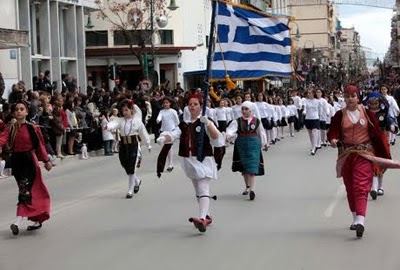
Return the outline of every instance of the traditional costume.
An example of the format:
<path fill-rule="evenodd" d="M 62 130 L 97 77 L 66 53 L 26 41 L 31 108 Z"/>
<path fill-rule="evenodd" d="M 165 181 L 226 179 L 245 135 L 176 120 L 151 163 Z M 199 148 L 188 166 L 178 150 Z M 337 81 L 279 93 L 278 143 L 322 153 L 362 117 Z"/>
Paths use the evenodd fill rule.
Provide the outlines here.
<path fill-rule="evenodd" d="M 50 196 L 42 177 L 39 161 L 48 162 L 48 158 L 43 137 L 39 127 L 30 123 L 26 123 L 21 125 L 14 123 L 5 129 L 0 135 L 0 148 L 8 143 L 12 152 L 11 157 L 11 164 L 12 172 L 16 180 L 19 190 L 17 210 L 17 222 L 11 225 L 11 229 L 14 235 L 17 235 L 19 231 L 18 226 L 22 219 L 26 217 L 31 221 L 36 223 L 32 226 L 28 226 L 28 230 L 35 230 L 40 228 L 43 222 L 50 218 Z"/>
<path fill-rule="evenodd" d="M 190 218 L 189 221 L 194 223 L 200 232 L 205 232 L 207 227 L 212 221 L 211 217 L 209 214 L 210 198 L 212 198 L 210 195 L 209 184 L 211 180 L 217 180 L 217 165 L 214 158 L 213 147 L 222 147 L 225 143 L 222 134 L 218 132 L 218 139 L 214 140 L 211 137 L 207 125 L 212 125 L 216 130 L 216 128 L 212 120 L 206 117 L 202 117 L 202 122 L 205 122 L 205 135 L 203 139 L 203 153 L 204 157 L 202 161 L 197 160 L 197 149 L 199 141 L 201 126 L 200 115 L 196 120 L 190 120 L 186 119 L 182 122 L 171 132 L 163 132 L 158 140 L 160 144 L 164 144 L 168 135 L 172 141 L 180 138 L 179 149 L 179 154 L 182 158 L 182 167 L 187 177 L 191 179 L 195 192 L 199 206 L 199 216 Z M 199 100 L 200 104 L 202 100 L 200 96 L 196 94 L 189 97 L 189 100 L 195 98 Z"/>
<path fill-rule="evenodd" d="M 246 185 L 246 189 L 243 193 L 243 195 L 250 195 L 250 200 L 254 200 L 255 196 L 254 187 L 254 176 L 264 175 L 264 164 L 261 150 L 267 143 L 265 132 L 260 119 L 256 118 L 254 115 L 255 105 L 251 102 L 245 101 L 241 106 L 249 109 L 252 113 L 248 119 L 243 116 L 230 124 L 226 134 L 228 140 L 236 137 L 234 148 L 232 168 L 232 172 L 242 172 Z"/>
<path fill-rule="evenodd" d="M 319 114 L 319 102 L 316 98 L 308 99 L 308 98 L 304 101 L 303 106 L 304 104 L 304 109 L 303 113 L 305 116 L 304 124 L 306 127 L 308 131 L 311 145 L 311 149 L 310 151 L 311 155 L 315 155 L 318 146 L 319 138 L 320 119 Z"/>
<path fill-rule="evenodd" d="M 362 237 L 364 232 L 364 220 L 366 215 L 368 194 L 371 188 L 372 180 L 374 174 L 374 170 L 379 169 L 375 164 L 381 165 L 389 167 L 392 165 L 399 166 L 390 160 L 390 152 L 387 139 L 379 127 L 379 124 L 373 112 L 366 109 L 360 104 L 355 111 L 351 111 L 345 108 L 335 114 L 332 120 L 331 127 L 328 133 L 328 138 L 332 145 L 333 140 L 338 140 L 339 154 L 337 161 L 337 177 L 343 177 L 344 183 L 346 188 L 349 207 L 353 215 L 353 222 L 350 228 L 356 231 L 357 237 Z M 353 86 L 348 86 L 345 90 L 346 94 L 359 93 L 357 87 Z"/>
<path fill-rule="evenodd" d="M 132 198 L 133 194 L 139 192 L 141 182 L 137 176 L 136 171 L 141 157 L 140 144 L 141 139 L 147 145 L 147 149 L 150 150 L 151 148 L 150 142 L 150 138 L 146 129 L 142 121 L 139 117 L 135 116 L 137 112 L 130 118 L 126 118 L 122 117 L 118 119 L 107 124 L 107 130 L 114 130 L 118 129 L 121 135 L 121 139 L 119 153 L 119 159 L 122 166 L 126 172 L 129 177 L 129 181 L 128 190 L 126 197 L 128 199 Z M 130 108 L 134 107 L 131 104 Z"/>
<path fill-rule="evenodd" d="M 380 129 L 384 132 L 384 131 L 391 132 L 391 126 L 393 126 L 395 135 L 398 132 L 397 121 L 388 113 L 389 109 L 389 105 L 387 100 L 381 93 L 377 92 L 372 92 L 367 94 L 366 98 L 363 101 L 364 106 L 373 112 L 378 120 Z M 378 168 L 374 170 L 374 174 L 373 181 L 370 194 L 374 201 L 378 198 L 376 197 L 384 195 L 383 184 L 383 175 L 386 170 L 382 168 L 378 169 Z M 378 102 L 378 108 L 370 108 L 370 102 Z"/>

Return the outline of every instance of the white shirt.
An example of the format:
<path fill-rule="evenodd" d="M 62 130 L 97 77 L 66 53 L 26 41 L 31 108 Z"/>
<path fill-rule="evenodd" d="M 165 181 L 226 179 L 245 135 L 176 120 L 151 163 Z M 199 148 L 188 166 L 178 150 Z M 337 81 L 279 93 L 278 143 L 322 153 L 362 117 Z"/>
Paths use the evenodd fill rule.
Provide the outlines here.
<path fill-rule="evenodd" d="M 288 111 L 285 105 L 278 105 L 280 109 L 281 113 L 281 119 L 284 118 L 288 117 Z"/>
<path fill-rule="evenodd" d="M 171 131 L 176 128 L 175 127 L 179 125 L 179 119 L 176 110 L 169 108 L 171 109 L 164 109 L 160 111 L 158 116 L 156 120 L 158 124 L 160 121 L 161 123 L 161 131 Z"/>
<path fill-rule="evenodd" d="M 300 110 L 302 106 L 301 98 L 300 97 L 296 95 L 297 96 L 293 96 L 291 97 L 294 103 L 293 105 L 295 106 L 297 110 Z"/>
<path fill-rule="evenodd" d="M 320 103 L 317 99 L 313 98 L 315 99 L 306 99 L 304 103 L 304 110 L 303 114 L 305 114 L 305 119 L 308 120 L 319 120 L 319 103 Z"/>
<path fill-rule="evenodd" d="M 218 123 L 216 115 L 216 112 L 214 108 L 211 108 L 207 107 L 206 110 L 206 114 L 205 114 L 207 117 L 212 119 L 217 126 Z"/>
<path fill-rule="evenodd" d="M 325 98 L 321 98 L 316 100 L 320 101 L 319 102 L 319 120 L 322 121 L 326 121 L 329 116 L 330 112 L 330 108 L 327 106 L 330 106 L 326 99 Z"/>
<path fill-rule="evenodd" d="M 385 97 L 387 100 L 389 105 L 389 109 L 388 112 L 390 117 L 396 118 L 399 114 L 400 112 L 399 107 L 396 101 L 393 97 L 394 96 L 386 95 Z"/>
<path fill-rule="evenodd" d="M 226 107 L 227 111 L 227 121 L 229 122 L 233 120 L 234 120 L 234 118 L 233 109 L 230 107 Z"/>
<path fill-rule="evenodd" d="M 273 105 L 272 105 L 268 103 L 266 103 L 265 106 L 266 112 L 268 116 L 269 121 L 270 120 L 274 120 L 275 119 L 274 116 L 275 113 Z"/>
<path fill-rule="evenodd" d="M 238 119 L 238 118 L 242 117 L 241 105 L 236 105 L 232 106 L 232 108 L 234 119 Z"/>
<path fill-rule="evenodd" d="M 133 116 L 135 117 L 128 119 L 122 117 L 117 119 L 117 120 L 110 122 L 107 125 L 107 129 L 110 131 L 118 129 L 120 132 L 121 136 L 128 136 L 139 135 L 139 136 L 143 142 L 149 146 L 150 146 L 150 138 L 148 133 L 142 121 L 137 117 Z"/>
<path fill-rule="evenodd" d="M 298 114 L 297 107 L 294 105 L 288 105 L 287 108 L 289 112 L 289 117 L 290 117 L 294 116 L 298 118 Z"/>
<path fill-rule="evenodd" d="M 216 113 L 217 121 L 227 121 L 228 117 L 228 115 L 227 117 L 228 111 L 226 107 L 218 107 L 215 109 Z"/>
<path fill-rule="evenodd" d="M 108 121 L 106 117 L 103 117 L 101 121 L 102 133 L 103 142 L 104 141 L 109 140 L 114 140 L 114 135 L 113 135 L 111 130 L 105 129 L 110 121 L 109 119 Z"/>
<path fill-rule="evenodd" d="M 267 103 L 263 101 L 259 102 L 259 101 L 255 103 L 257 107 L 260 114 L 260 118 L 262 119 L 265 118 L 269 119 L 268 111 L 267 107 Z"/>

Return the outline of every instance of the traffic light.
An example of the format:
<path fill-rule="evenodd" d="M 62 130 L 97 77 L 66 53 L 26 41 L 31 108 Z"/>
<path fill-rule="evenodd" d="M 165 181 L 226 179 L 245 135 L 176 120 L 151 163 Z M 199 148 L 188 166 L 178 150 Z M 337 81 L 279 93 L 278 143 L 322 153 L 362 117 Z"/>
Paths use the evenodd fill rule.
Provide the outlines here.
<path fill-rule="evenodd" d="M 108 65 L 108 77 L 110 80 L 114 80 L 115 78 L 115 74 L 116 76 L 115 71 L 115 67 L 114 65 L 110 65 L 109 67 Z"/>
<path fill-rule="evenodd" d="M 147 60 L 148 67 L 149 69 L 153 69 L 154 67 L 154 60 L 153 55 L 149 54 L 151 55 L 148 55 Z"/>
<path fill-rule="evenodd" d="M 122 73 L 122 71 L 121 66 L 120 66 L 116 64 L 115 63 L 116 76 L 121 77 Z"/>

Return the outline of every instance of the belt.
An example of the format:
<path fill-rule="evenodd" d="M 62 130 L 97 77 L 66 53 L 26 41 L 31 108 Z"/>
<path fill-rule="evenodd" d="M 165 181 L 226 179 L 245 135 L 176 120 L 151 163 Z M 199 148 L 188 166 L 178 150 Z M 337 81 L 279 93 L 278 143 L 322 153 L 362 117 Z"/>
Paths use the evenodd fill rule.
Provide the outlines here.
<path fill-rule="evenodd" d="M 122 144 L 131 144 L 135 142 L 139 142 L 139 138 L 138 135 L 133 135 L 131 136 L 121 136 L 121 140 Z"/>

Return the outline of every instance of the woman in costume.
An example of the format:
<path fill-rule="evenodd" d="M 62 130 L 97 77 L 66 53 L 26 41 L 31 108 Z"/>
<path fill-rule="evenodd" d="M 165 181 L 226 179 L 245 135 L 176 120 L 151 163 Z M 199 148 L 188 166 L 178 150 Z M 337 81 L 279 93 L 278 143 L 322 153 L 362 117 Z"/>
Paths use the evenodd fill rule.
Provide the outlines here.
<path fill-rule="evenodd" d="M 194 187 L 199 207 L 199 217 L 192 217 L 189 219 L 200 232 L 205 232 L 207 227 L 212 221 L 209 211 L 210 203 L 210 181 L 217 179 L 217 165 L 214 159 L 213 152 L 213 147 L 220 147 L 225 145 L 222 135 L 211 120 L 205 116 L 201 117 L 202 101 L 202 97 L 198 94 L 191 94 L 188 99 L 188 107 L 190 114 L 190 119 L 185 119 L 176 129 L 171 132 L 163 132 L 157 140 L 158 144 L 170 143 L 177 139 L 180 139 L 179 150 L 179 154 L 182 158 L 182 167 L 187 177 L 190 178 Z M 201 127 L 201 123 L 204 123 L 205 129 L 203 155 L 199 161 L 197 157 L 197 149 Z"/>
<path fill-rule="evenodd" d="M 350 210 L 353 216 L 353 221 L 350 229 L 356 231 L 356 236 L 360 238 L 364 235 L 365 225 L 364 223 L 366 214 L 368 193 L 371 189 L 375 166 L 372 164 L 382 160 L 382 163 L 390 163 L 390 152 L 387 139 L 385 135 L 379 127 L 379 123 L 373 112 L 358 104 L 359 98 L 359 91 L 356 86 L 350 85 L 345 88 L 345 99 L 346 107 L 336 113 L 332 120 L 330 129 L 328 133 L 328 139 L 333 147 L 339 147 L 339 155 L 337 161 L 337 176 L 342 177 L 346 188 L 348 201 Z"/>
<path fill-rule="evenodd" d="M 255 102 L 255 103 L 260 114 L 262 124 L 266 134 L 267 142 L 266 146 L 264 149 L 265 151 L 268 150 L 271 136 L 272 125 L 271 121 L 272 115 L 270 115 L 270 113 L 266 100 L 264 93 L 261 92 L 257 94 L 257 102 Z"/>
<path fill-rule="evenodd" d="M 144 141 L 149 152 L 151 150 L 150 139 L 146 129 L 142 121 L 142 119 L 137 116 L 139 110 L 137 106 L 135 108 L 132 100 L 124 100 L 120 103 L 119 110 L 123 116 L 114 121 L 107 124 L 106 128 L 111 131 L 118 129 L 121 137 L 119 153 L 119 159 L 122 166 L 125 170 L 129 178 L 128 191 L 126 196 L 127 200 L 133 198 L 133 193 L 138 193 L 140 188 L 141 182 L 137 176 L 136 171 L 140 158 L 141 153 L 140 150 L 140 140 Z"/>
<path fill-rule="evenodd" d="M 11 224 L 10 228 L 14 236 L 19 234 L 19 227 L 24 218 L 26 218 L 34 223 L 27 227 L 28 232 L 42 228 L 42 223 L 50 218 L 50 196 L 46 186 L 42 178 L 39 161 L 45 162 L 45 170 L 51 171 L 52 165 L 48 158 L 43 137 L 39 127 L 26 121 L 26 117 L 29 111 L 28 104 L 24 101 L 20 100 L 13 105 L 14 119 L 11 125 L 6 128 L 0 135 L 0 148 L 8 143 L 11 150 L 11 163 L 12 171 L 17 183 L 19 190 L 17 212 L 17 217 L 15 223 Z"/>
<path fill-rule="evenodd" d="M 326 147 L 327 145 L 326 140 L 327 128 L 326 123 L 331 116 L 330 115 L 331 111 L 329 106 L 330 106 L 328 102 L 325 98 L 324 92 L 320 89 L 317 89 L 316 93 L 316 97 L 319 102 L 319 127 L 320 125 L 319 134 L 319 138 L 318 142 L 317 147 L 319 150 L 322 146 Z"/>
<path fill-rule="evenodd" d="M 396 120 L 389 115 L 389 105 L 386 98 L 378 92 L 370 92 L 367 96 L 363 101 L 363 103 L 368 109 L 374 113 L 379 122 L 379 126 L 383 133 L 386 131 L 395 134 L 399 131 L 398 130 Z M 381 168 L 377 168 L 374 172 L 372 187 L 370 193 L 371 197 L 376 200 L 378 196 L 384 196 L 383 183 L 383 175 L 385 170 Z"/>
<path fill-rule="evenodd" d="M 395 121 L 397 126 L 397 118 L 400 113 L 400 110 L 398 105 L 396 101 L 393 96 L 390 95 L 390 90 L 388 86 L 386 85 L 382 85 L 380 89 L 380 91 L 382 94 L 386 99 L 389 106 L 388 111 L 388 115 Z M 386 132 L 390 145 L 394 145 L 396 140 L 396 136 L 393 132 L 387 131 Z"/>
<path fill-rule="evenodd" d="M 245 101 L 242 105 L 242 117 L 231 123 L 227 129 L 226 137 L 229 142 L 236 137 L 234 148 L 232 170 L 234 172 L 241 172 L 243 176 L 246 189 L 241 195 L 249 195 L 250 200 L 255 200 L 255 194 L 254 190 L 255 186 L 255 176 L 264 175 L 264 167 L 261 149 L 266 146 L 267 142 L 265 132 L 260 119 L 259 119 L 254 116 L 255 106 L 253 102 Z"/>

